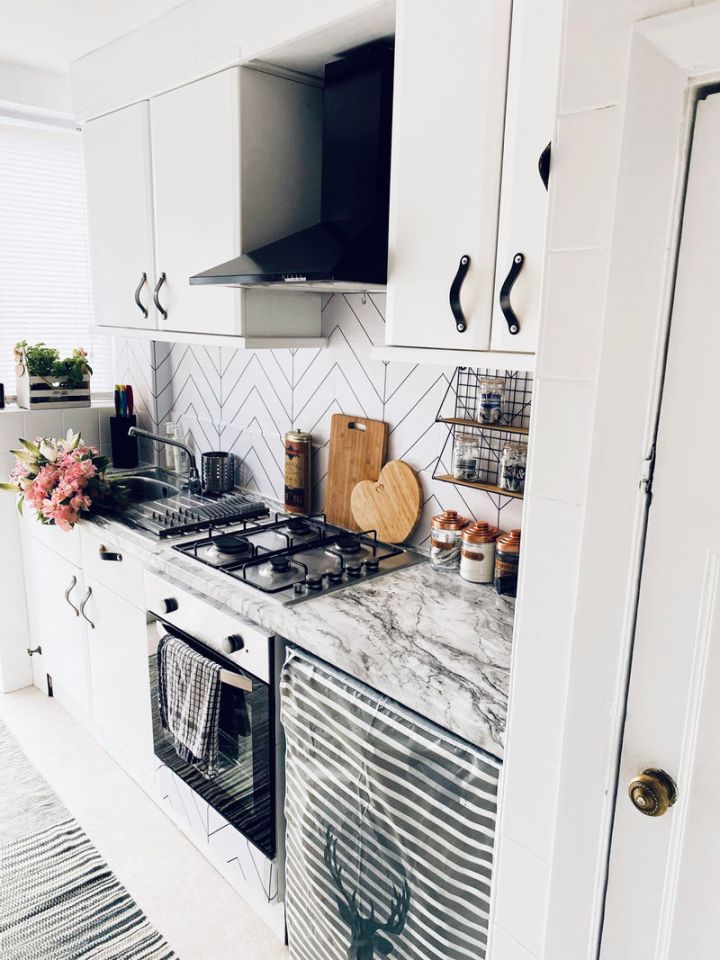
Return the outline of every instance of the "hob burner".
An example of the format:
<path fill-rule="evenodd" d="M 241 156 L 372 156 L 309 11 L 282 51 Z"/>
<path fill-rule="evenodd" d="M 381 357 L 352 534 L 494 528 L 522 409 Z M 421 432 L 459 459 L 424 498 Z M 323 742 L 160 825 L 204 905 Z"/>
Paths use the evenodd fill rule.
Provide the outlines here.
<path fill-rule="evenodd" d="M 269 563 L 273 573 L 284 573 L 289 571 L 291 565 L 289 556 L 276 556 L 270 558 Z"/>
<path fill-rule="evenodd" d="M 212 551 L 225 556 L 231 556 L 235 559 L 252 556 L 253 550 L 250 541 L 246 538 L 236 534 L 226 534 L 213 538 L 208 545 Z"/>
<path fill-rule="evenodd" d="M 353 535 L 342 534 L 336 537 L 335 543 L 328 548 L 334 552 L 351 555 L 359 553 L 362 548 L 361 540 Z"/>

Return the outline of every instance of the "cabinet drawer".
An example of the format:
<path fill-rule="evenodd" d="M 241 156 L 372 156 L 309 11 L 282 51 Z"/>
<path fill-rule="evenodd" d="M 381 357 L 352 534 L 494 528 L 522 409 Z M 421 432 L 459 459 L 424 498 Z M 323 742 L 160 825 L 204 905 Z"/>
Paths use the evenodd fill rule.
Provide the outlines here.
<path fill-rule="evenodd" d="M 85 576 L 95 579 L 140 609 L 145 610 L 143 564 L 139 558 L 127 552 L 119 543 L 112 531 L 92 526 L 84 526 L 80 533 L 83 572 Z"/>
<path fill-rule="evenodd" d="M 27 506 L 20 520 L 26 534 L 61 557 L 78 567 L 80 566 L 80 543 L 79 528 L 65 531 L 54 525 L 44 524 L 37 519 L 35 511 Z"/>

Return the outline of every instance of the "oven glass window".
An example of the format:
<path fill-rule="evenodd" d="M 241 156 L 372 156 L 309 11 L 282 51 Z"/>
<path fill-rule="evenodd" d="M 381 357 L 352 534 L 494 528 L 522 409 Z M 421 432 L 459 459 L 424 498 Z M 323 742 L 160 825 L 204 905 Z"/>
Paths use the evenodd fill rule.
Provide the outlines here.
<path fill-rule="evenodd" d="M 267 856 L 272 859 L 276 853 L 274 803 L 274 752 L 272 716 L 272 689 L 268 684 L 253 678 L 253 691 L 247 692 L 227 684 L 221 684 L 219 739 L 219 772 L 211 779 L 207 779 L 192 766 L 180 759 L 174 748 L 172 735 L 161 725 L 157 677 L 157 657 L 154 652 L 149 659 L 153 723 L 154 750 L 157 757 L 179 776 L 229 822 L 241 832 Z M 205 647 L 183 638 L 195 650 L 227 669 L 235 669 L 233 665 Z"/>

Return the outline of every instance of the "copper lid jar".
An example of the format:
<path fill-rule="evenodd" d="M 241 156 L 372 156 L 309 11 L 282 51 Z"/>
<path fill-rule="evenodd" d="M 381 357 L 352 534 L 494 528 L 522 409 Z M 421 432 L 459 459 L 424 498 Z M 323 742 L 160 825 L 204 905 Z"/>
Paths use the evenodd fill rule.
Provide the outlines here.
<path fill-rule="evenodd" d="M 470 523 L 469 519 L 460 515 L 454 510 L 447 510 L 431 519 L 431 527 L 430 561 L 433 568 L 442 571 L 455 571 L 460 566 L 461 532 Z"/>
<path fill-rule="evenodd" d="M 496 547 L 495 580 L 495 586 L 498 593 L 510 596 L 516 596 L 517 591 L 521 530 L 516 528 L 498 537 Z"/>
<path fill-rule="evenodd" d="M 460 576 L 464 579 L 476 583 L 489 583 L 493 582 L 495 570 L 495 559 L 496 549 L 495 542 L 500 532 L 497 528 L 484 521 L 476 521 L 463 529 L 461 536 Z"/>

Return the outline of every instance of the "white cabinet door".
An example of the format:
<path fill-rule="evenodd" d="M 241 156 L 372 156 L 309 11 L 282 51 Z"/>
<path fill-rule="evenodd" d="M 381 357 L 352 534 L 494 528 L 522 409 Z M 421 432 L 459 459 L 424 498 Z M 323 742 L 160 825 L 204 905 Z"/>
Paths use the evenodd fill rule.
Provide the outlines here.
<path fill-rule="evenodd" d="M 88 629 L 89 658 L 96 733 L 103 744 L 128 771 L 142 778 L 151 777 L 153 749 L 149 685 L 146 622 L 145 612 L 136 607 L 93 578 L 87 578 L 87 587 L 92 592 L 84 610 L 95 627 Z"/>
<path fill-rule="evenodd" d="M 553 135 L 562 28 L 563 0 L 514 0 L 513 10 L 502 177 L 491 348 L 500 351 L 534 352 L 536 348 L 545 247 L 545 227 L 548 195 L 538 169 L 539 159 Z M 503 285 L 508 285 L 509 310 L 506 317 L 500 302 Z M 517 327 L 517 333 L 512 333 L 510 326 Z"/>
<path fill-rule="evenodd" d="M 131 328 L 156 328 L 156 317 L 152 296 L 155 273 L 153 245 L 152 184 L 148 102 L 144 101 L 86 123 L 83 130 L 90 239 L 94 319 L 98 325 Z"/>
<path fill-rule="evenodd" d="M 153 98 L 151 102 L 152 143 L 156 234 L 156 256 L 158 279 L 164 273 L 166 278 L 158 293 L 159 301 L 168 316 L 158 315 L 160 329 L 234 334 L 240 293 L 235 289 L 218 286 L 189 286 L 189 276 L 236 256 L 240 241 L 239 88 L 238 69 L 231 69 Z"/>
<path fill-rule="evenodd" d="M 392 345 L 468 350 L 488 349 L 490 341 L 511 5 L 510 0 L 457 0 L 442 14 L 436 4 L 399 0 L 397 13 L 388 300 L 386 343 Z M 460 333 L 448 299 L 451 287 L 463 256 L 471 257 L 459 296 L 467 327 Z"/>
<path fill-rule="evenodd" d="M 86 623 L 79 613 L 85 592 L 80 570 L 33 537 L 23 538 L 24 559 L 31 637 L 31 646 L 42 646 L 43 669 L 52 679 L 54 695 L 74 712 L 88 715 L 91 711 L 91 704 L 88 671 Z"/>
<path fill-rule="evenodd" d="M 250 69 L 232 68 L 153 98 L 151 107 L 157 277 L 166 276 L 157 296 L 167 317 L 160 310 L 158 324 L 162 330 L 234 335 L 246 334 L 244 314 L 249 314 L 254 334 L 286 335 L 275 291 L 248 291 L 217 285 L 189 286 L 189 277 L 312 224 L 319 219 L 322 91 L 318 88 Z M 320 296 L 296 292 L 280 305 L 289 316 L 290 334 L 307 335 L 319 333 Z M 317 330 L 295 329 L 291 313 L 299 307 L 304 314 L 315 309 Z M 263 330 L 262 307 L 267 299 L 267 328 Z"/>

